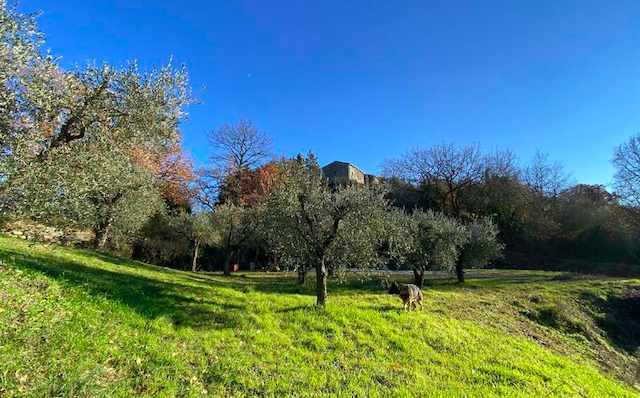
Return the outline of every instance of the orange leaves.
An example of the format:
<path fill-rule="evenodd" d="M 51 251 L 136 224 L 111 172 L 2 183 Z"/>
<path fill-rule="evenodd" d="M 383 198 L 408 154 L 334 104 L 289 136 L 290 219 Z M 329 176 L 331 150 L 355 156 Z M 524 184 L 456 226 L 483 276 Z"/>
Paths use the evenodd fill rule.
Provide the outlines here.
<path fill-rule="evenodd" d="M 221 190 L 220 197 L 222 202 L 230 201 L 241 206 L 253 207 L 260 203 L 264 202 L 272 191 L 274 190 L 279 173 L 278 167 L 276 163 L 268 163 L 253 170 L 245 170 L 239 173 L 232 174 L 227 177 Z"/>
<path fill-rule="evenodd" d="M 183 151 L 181 143 L 176 143 L 165 150 L 161 152 L 152 150 L 138 146 L 131 148 L 129 152 L 134 162 L 148 170 L 154 176 L 163 196 L 171 205 L 178 206 L 184 206 L 193 195 L 191 184 L 197 179 L 194 174 L 192 161 Z"/>

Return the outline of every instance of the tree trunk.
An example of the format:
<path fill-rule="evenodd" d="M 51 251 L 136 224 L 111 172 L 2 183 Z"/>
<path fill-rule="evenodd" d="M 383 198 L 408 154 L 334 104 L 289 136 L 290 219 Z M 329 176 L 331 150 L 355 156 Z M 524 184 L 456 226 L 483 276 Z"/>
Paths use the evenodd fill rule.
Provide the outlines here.
<path fill-rule="evenodd" d="M 92 200 L 99 210 L 102 206 L 106 208 L 106 213 L 103 217 L 98 209 L 98 221 L 95 230 L 94 242 L 93 243 L 95 248 L 101 250 L 106 246 L 109 230 L 113 222 L 113 215 L 112 211 L 117 202 L 124 196 L 124 192 L 120 191 L 112 199 L 104 199 Z"/>
<path fill-rule="evenodd" d="M 233 251 L 229 249 L 227 252 L 225 259 L 224 268 L 224 275 L 226 276 L 230 276 L 231 274 L 231 266 L 233 254 Z"/>
<path fill-rule="evenodd" d="M 197 262 L 199 250 L 199 242 L 196 238 L 194 241 L 193 253 L 192 264 L 192 271 L 195 272 L 197 271 Z"/>
<path fill-rule="evenodd" d="M 421 289 L 423 288 L 424 278 L 424 269 L 421 269 L 419 272 L 417 268 L 413 268 L 414 278 L 414 284 L 417 286 Z"/>
<path fill-rule="evenodd" d="M 303 285 L 307 283 L 308 278 L 307 277 L 307 270 L 306 266 L 300 266 L 298 269 L 298 284 L 299 284 Z"/>
<path fill-rule="evenodd" d="M 324 306 L 326 302 L 327 294 L 327 272 L 324 257 L 321 261 L 320 265 L 316 267 L 317 287 L 316 285 L 317 295 L 317 306 Z"/>
<path fill-rule="evenodd" d="M 464 283 L 464 273 L 462 261 L 462 255 L 460 255 L 460 256 L 456 263 L 456 272 L 459 284 L 460 283 Z"/>
<path fill-rule="evenodd" d="M 95 231 L 95 235 L 93 244 L 95 249 L 99 249 L 99 250 L 103 249 L 106 245 L 108 235 L 108 231 L 110 227 L 110 219 L 99 223 Z"/>

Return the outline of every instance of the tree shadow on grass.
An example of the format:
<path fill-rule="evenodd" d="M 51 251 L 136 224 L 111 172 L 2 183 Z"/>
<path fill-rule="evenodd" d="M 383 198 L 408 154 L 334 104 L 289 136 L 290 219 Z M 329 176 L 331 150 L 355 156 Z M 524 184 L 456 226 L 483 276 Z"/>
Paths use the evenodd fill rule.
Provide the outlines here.
<path fill-rule="evenodd" d="M 486 277 L 469 277 L 465 283 L 460 284 L 454 276 L 448 277 L 427 277 L 424 281 L 424 289 L 443 291 L 485 290 L 521 284 L 547 282 L 552 280 L 553 276 L 541 275 L 494 275 Z M 414 283 L 413 276 L 401 275 L 390 278 L 377 276 L 363 280 L 349 276 L 346 280 L 328 279 L 328 290 L 329 296 L 351 296 L 363 294 L 388 294 L 386 284 L 393 280 L 403 283 Z M 315 295 L 315 279 L 311 278 L 307 284 L 301 285 L 297 284 L 295 277 L 268 278 L 269 280 L 248 277 L 244 283 L 252 284 L 254 290 L 265 293 L 286 294 Z M 235 283 L 233 279 L 229 279 L 230 283 Z M 243 278 L 234 277 L 238 280 Z"/>
<path fill-rule="evenodd" d="M 14 263 L 18 268 L 36 270 L 67 285 L 80 287 L 91 295 L 103 297 L 122 303 L 141 315 L 151 319 L 167 316 L 177 327 L 208 328 L 221 329 L 245 327 L 250 318 L 245 316 L 248 306 L 241 300 L 228 296 L 223 296 L 222 292 L 201 287 L 163 281 L 129 273 L 122 273 L 89 266 L 52 255 L 43 255 L 36 252 L 27 255 L 16 251 L 0 250 L 0 261 Z M 110 257 L 96 256 L 106 262 L 113 262 Z M 132 266 L 129 262 L 120 259 L 119 264 Z"/>
<path fill-rule="evenodd" d="M 315 296 L 315 276 L 312 272 L 307 283 L 301 285 L 297 283 L 297 276 L 293 275 L 269 274 L 254 272 L 250 272 L 238 275 L 225 276 L 207 273 L 187 275 L 181 272 L 181 277 L 191 279 L 205 283 L 212 283 L 245 292 L 252 291 L 275 294 L 287 294 Z M 467 282 L 460 284 L 454 275 L 446 276 L 429 276 L 425 278 L 424 288 L 442 291 L 476 290 L 493 289 L 513 285 L 553 281 L 553 275 L 525 274 L 520 273 L 516 274 L 506 272 L 480 276 L 472 274 L 468 275 Z M 403 283 L 413 283 L 413 276 L 409 275 L 376 276 L 361 279 L 356 275 L 349 274 L 346 279 L 341 280 L 332 278 L 328 279 L 328 290 L 329 296 L 352 296 L 362 294 L 387 294 L 387 284 L 393 279 Z"/>
<path fill-rule="evenodd" d="M 316 296 L 316 290 L 315 281 L 304 284 L 298 284 L 295 278 L 290 278 L 267 281 L 260 281 L 252 286 L 256 292 L 279 294 L 292 294 L 312 296 Z M 374 279 L 365 281 L 349 281 L 329 280 L 327 288 L 329 296 L 352 296 L 362 294 L 378 293 L 382 292 L 386 293 L 386 289 L 381 284 L 380 280 Z"/>

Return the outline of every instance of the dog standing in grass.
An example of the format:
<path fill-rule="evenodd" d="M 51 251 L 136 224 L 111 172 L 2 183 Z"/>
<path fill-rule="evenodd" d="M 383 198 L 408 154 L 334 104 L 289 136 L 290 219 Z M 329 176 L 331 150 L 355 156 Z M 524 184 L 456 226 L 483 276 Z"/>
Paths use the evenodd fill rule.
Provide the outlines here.
<path fill-rule="evenodd" d="M 415 308 L 419 304 L 422 312 L 423 308 L 423 297 L 420 289 L 416 285 L 412 284 L 400 284 L 395 281 L 393 281 L 388 292 L 390 294 L 398 294 L 402 300 L 404 304 L 404 311 L 410 311 Z"/>

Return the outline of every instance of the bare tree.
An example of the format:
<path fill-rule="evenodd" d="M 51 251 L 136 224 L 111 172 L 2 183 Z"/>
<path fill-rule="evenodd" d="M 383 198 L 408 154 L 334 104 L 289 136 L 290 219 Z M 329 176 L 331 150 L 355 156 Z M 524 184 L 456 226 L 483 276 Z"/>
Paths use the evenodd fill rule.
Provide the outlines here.
<path fill-rule="evenodd" d="M 214 172 L 207 168 L 200 168 L 197 173 L 195 182 L 194 193 L 195 200 L 205 208 L 212 211 L 215 207 L 217 200 L 218 193 L 220 189 L 221 182 L 219 173 Z"/>
<path fill-rule="evenodd" d="M 615 148 L 612 163 L 616 171 L 614 175 L 614 185 L 616 192 L 621 198 L 624 203 L 635 208 L 640 208 L 640 133 L 630 137 L 628 141 L 620 145 Z"/>
<path fill-rule="evenodd" d="M 550 162 L 549 155 L 536 150 L 528 165 L 523 169 L 523 181 L 535 194 L 545 197 L 557 198 L 562 192 L 573 185 L 573 179 L 570 173 L 565 172 L 564 167 L 560 162 Z"/>
<path fill-rule="evenodd" d="M 216 129 L 208 133 L 207 137 L 213 152 L 210 156 L 210 166 L 205 170 L 201 171 L 198 184 L 201 193 L 200 202 L 204 205 L 211 208 L 217 194 L 225 182 L 232 182 L 228 177 L 234 175 L 239 175 L 248 170 L 256 168 L 269 160 L 272 154 L 272 139 L 264 132 L 258 130 L 249 119 L 240 118 L 236 124 L 223 124 Z M 243 182 L 242 178 L 233 179 L 235 184 Z M 239 192 L 242 187 L 235 187 Z M 232 191 L 234 187 L 226 187 Z"/>
<path fill-rule="evenodd" d="M 462 206 L 462 195 L 470 188 L 475 186 L 481 182 L 486 169 L 479 144 L 474 143 L 463 147 L 457 147 L 452 143 L 444 142 L 425 149 L 416 147 L 406 152 L 404 156 L 400 158 L 386 161 L 383 165 L 383 174 L 387 177 L 397 177 L 417 185 L 426 184 L 437 187 L 438 199 L 443 210 L 447 210 L 456 215 L 460 214 Z"/>
<path fill-rule="evenodd" d="M 246 169 L 258 167 L 270 158 L 272 149 L 272 139 L 265 133 L 257 129 L 250 120 L 241 118 L 235 125 L 223 124 L 219 128 L 208 133 L 208 140 L 211 146 L 214 151 L 210 158 L 213 167 L 223 173 L 228 174 L 236 173 Z"/>
<path fill-rule="evenodd" d="M 496 178 L 519 178 L 521 173 L 518 157 L 511 149 L 497 149 L 490 153 L 487 153 L 484 157 L 484 164 L 486 169 L 485 178 L 491 177 Z"/>

